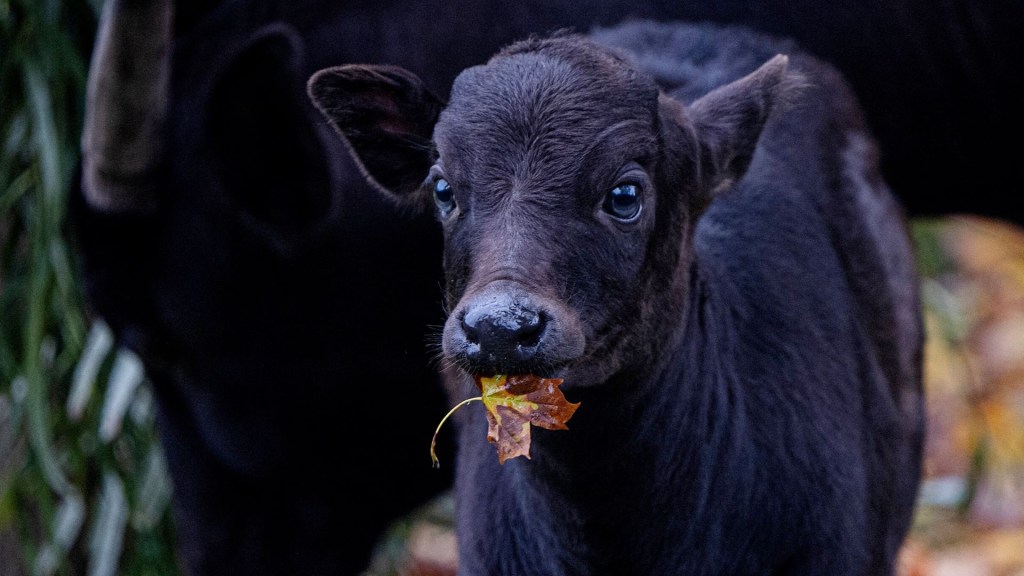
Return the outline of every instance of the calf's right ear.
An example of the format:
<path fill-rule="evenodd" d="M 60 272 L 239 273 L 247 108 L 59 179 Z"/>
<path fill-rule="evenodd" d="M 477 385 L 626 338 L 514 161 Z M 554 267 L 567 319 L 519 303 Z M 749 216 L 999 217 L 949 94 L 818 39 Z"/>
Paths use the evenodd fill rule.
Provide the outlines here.
<path fill-rule="evenodd" d="M 381 65 L 346 65 L 319 70 L 307 82 L 307 91 L 313 102 L 347 143 L 368 180 L 378 189 L 406 200 L 421 188 L 433 161 L 431 138 L 433 129 L 444 103 L 427 88 L 417 76 L 400 67 Z"/>

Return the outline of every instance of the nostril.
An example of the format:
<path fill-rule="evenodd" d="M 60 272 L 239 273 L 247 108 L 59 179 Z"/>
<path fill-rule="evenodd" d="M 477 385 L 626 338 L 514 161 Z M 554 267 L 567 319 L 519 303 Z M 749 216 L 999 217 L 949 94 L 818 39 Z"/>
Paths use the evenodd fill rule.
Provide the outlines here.
<path fill-rule="evenodd" d="M 517 330 L 515 335 L 517 343 L 523 347 L 532 347 L 538 345 L 546 323 L 545 315 L 539 314 L 532 314 L 527 317 L 522 319 L 522 322 Z"/>
<path fill-rule="evenodd" d="M 461 325 L 467 341 L 472 344 L 479 344 L 479 331 L 475 323 L 469 322 L 464 314 L 461 320 Z"/>

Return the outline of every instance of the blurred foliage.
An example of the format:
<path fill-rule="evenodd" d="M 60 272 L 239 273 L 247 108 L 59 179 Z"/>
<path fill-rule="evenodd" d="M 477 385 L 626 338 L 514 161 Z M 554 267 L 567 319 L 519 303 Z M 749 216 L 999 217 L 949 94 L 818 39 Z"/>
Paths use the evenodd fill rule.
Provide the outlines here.
<path fill-rule="evenodd" d="M 141 364 L 129 351 L 116 349 L 110 332 L 101 322 L 91 323 L 84 311 L 66 221 L 67 192 L 78 160 L 87 64 L 100 4 L 83 1 L 0 0 L 0 301 L 0 575 L 31 574 L 148 575 L 177 573 L 168 504 L 171 490 L 163 458 L 154 434 L 152 401 Z"/>
<path fill-rule="evenodd" d="M 392 525 L 391 529 L 384 534 L 368 569 L 362 576 L 454 576 L 457 563 L 457 553 L 454 532 L 454 502 L 451 493 L 441 495 Z"/>
<path fill-rule="evenodd" d="M 905 551 L 903 576 L 1024 576 L 1024 230 L 1007 224 L 969 216 L 916 222 L 914 230 L 923 277 L 922 294 L 926 315 L 925 385 L 928 402 L 928 431 L 925 453 L 925 475 L 914 529 Z"/>

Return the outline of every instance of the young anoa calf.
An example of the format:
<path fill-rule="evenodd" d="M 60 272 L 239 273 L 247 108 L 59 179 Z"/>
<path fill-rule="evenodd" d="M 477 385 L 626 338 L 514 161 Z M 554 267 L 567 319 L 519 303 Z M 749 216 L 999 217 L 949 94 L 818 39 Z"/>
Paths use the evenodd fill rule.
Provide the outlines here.
<path fill-rule="evenodd" d="M 922 438 L 921 331 L 915 266 L 903 216 L 877 171 L 877 152 L 848 87 L 835 71 L 783 42 L 710 26 L 633 24 L 588 37 L 565 34 L 520 42 L 457 77 L 446 107 L 409 72 L 389 66 L 346 66 L 319 71 L 309 82 L 311 97 L 348 142 L 374 184 L 409 203 L 434 204 L 444 229 L 448 315 L 442 350 L 459 397 L 472 395 L 471 375 L 530 374 L 564 378 L 563 390 L 579 407 L 566 432 L 535 432 L 531 457 L 500 463 L 486 436 L 483 410 L 462 410 L 456 477 L 458 564 L 463 575 L 890 575 L 914 507 Z"/>

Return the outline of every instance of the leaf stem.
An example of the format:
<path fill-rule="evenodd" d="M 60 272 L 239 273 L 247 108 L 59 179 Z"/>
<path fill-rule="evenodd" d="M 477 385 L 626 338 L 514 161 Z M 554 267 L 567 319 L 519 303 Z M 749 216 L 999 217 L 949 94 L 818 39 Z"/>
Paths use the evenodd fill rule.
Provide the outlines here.
<path fill-rule="evenodd" d="M 448 418 L 459 408 L 474 401 L 482 401 L 482 396 L 477 396 L 466 399 L 454 406 L 441 420 L 435 430 L 431 443 L 430 452 L 433 468 L 439 468 L 439 461 L 436 455 L 436 442 L 437 436 L 441 427 Z"/>

